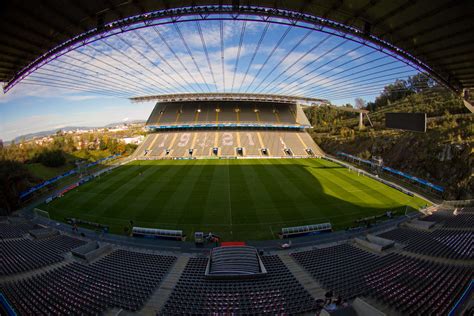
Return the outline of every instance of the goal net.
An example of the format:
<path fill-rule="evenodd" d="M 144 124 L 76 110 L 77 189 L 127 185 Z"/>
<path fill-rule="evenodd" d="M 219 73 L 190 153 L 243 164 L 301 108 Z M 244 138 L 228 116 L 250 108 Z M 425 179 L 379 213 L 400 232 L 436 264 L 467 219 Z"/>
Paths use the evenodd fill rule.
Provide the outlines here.
<path fill-rule="evenodd" d="M 37 208 L 34 209 L 34 214 L 37 216 L 46 217 L 44 218 L 50 219 L 49 212 L 47 211 L 42 210 Z"/>

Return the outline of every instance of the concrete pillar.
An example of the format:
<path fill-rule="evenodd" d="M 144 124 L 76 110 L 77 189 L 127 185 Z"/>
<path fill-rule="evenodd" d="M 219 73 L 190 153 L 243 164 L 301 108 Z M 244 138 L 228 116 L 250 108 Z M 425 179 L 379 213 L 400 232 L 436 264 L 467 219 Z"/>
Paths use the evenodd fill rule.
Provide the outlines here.
<path fill-rule="evenodd" d="M 359 129 L 361 130 L 365 128 L 363 121 L 363 114 L 361 111 L 359 114 Z"/>
<path fill-rule="evenodd" d="M 462 95 L 463 102 L 466 107 L 472 113 L 474 113 L 474 105 L 468 100 L 470 100 L 469 91 L 468 89 L 464 89 Z"/>

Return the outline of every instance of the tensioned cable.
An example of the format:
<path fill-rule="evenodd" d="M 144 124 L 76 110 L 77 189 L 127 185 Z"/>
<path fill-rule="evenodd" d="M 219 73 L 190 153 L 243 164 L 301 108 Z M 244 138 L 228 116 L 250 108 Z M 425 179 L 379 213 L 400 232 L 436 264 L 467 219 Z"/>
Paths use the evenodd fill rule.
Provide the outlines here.
<path fill-rule="evenodd" d="M 372 70 L 386 66 L 392 64 L 397 63 L 397 61 L 392 61 L 390 62 L 374 66 L 373 67 L 369 69 L 369 68 L 355 72 L 345 76 L 335 79 L 332 80 L 333 86 L 332 84 L 332 88 L 342 86 L 340 85 L 353 80 L 353 78 L 351 77 L 357 76 L 358 81 L 362 78 L 371 77 L 369 76 L 377 75 L 384 72 L 388 72 L 394 70 L 399 70 L 401 67 L 398 66 L 387 69 L 384 69 L 380 71 L 373 71 L 370 70 Z M 317 87 L 314 89 L 319 88 L 319 90 L 326 90 L 330 88 L 323 88 Z M 360 74 L 367 72 L 372 71 L 370 72 L 366 74 L 362 75 Z M 414 71 L 413 69 L 409 69 L 409 71 Z"/>
<path fill-rule="evenodd" d="M 316 74 L 307 80 L 308 82 L 307 84 L 299 85 L 297 89 L 305 91 L 306 87 L 311 86 L 317 83 L 332 77 L 336 75 L 337 74 L 333 74 L 319 79 L 315 81 L 311 81 L 314 79 L 322 76 L 333 71 L 333 70 L 347 65 L 356 61 L 360 59 L 368 56 L 375 53 L 377 51 L 371 51 L 367 53 L 359 56 L 359 57 L 346 61 L 322 72 Z M 385 56 L 381 57 L 371 61 L 372 62 L 378 61 L 379 60 L 385 58 Z M 316 70 L 320 69 L 327 65 L 329 63 L 325 63 L 327 64 L 317 68 Z M 296 88 L 294 87 L 295 88 L 291 88 L 287 91 L 292 91 Z M 365 64 L 369 63 L 370 62 L 366 62 Z"/>
<path fill-rule="evenodd" d="M 329 89 L 328 90 L 324 92 L 320 92 L 312 94 L 304 95 L 307 96 L 315 96 L 328 95 L 346 92 L 351 92 L 358 89 L 360 90 L 372 87 L 371 84 L 373 85 L 380 84 L 385 84 L 385 85 L 389 84 L 394 81 L 392 80 L 396 80 L 400 79 L 400 78 L 399 74 L 398 76 L 385 78 L 383 80 L 379 80 L 367 82 L 363 84 L 354 84 L 345 86 L 338 89 L 333 90 Z M 410 73 L 405 73 L 404 76 L 411 75 L 415 74 L 412 72 Z M 383 76 L 379 76 L 377 77 L 381 77 Z"/>
<path fill-rule="evenodd" d="M 125 97 L 117 96 L 114 94 L 108 94 L 107 92 L 101 91 L 92 91 L 88 89 L 86 90 L 79 88 L 78 88 L 73 85 L 64 85 L 53 83 L 43 83 L 42 81 L 27 79 L 26 77 L 25 80 L 21 82 L 23 83 L 21 84 L 29 85 L 45 87 L 49 87 L 63 89 L 68 89 L 77 91 L 81 92 L 85 92 L 95 94 L 103 95 L 109 97 L 114 97 L 123 99 Z"/>
<path fill-rule="evenodd" d="M 191 83 L 193 81 L 193 77 L 188 68 L 187 68 L 174 50 L 163 35 L 159 31 L 154 25 L 153 27 L 152 27 L 160 38 L 161 40 L 167 47 L 173 55 L 178 61 L 191 79 Z M 194 90 L 195 93 L 199 92 L 195 89 L 194 85 L 190 85 L 190 88 Z M 200 85 L 195 85 L 201 90 L 202 94 L 204 91 Z"/>
<path fill-rule="evenodd" d="M 127 98 L 127 97 L 116 95 L 115 93 L 105 92 L 101 90 L 94 90 L 81 88 L 76 85 L 72 84 L 67 84 L 55 82 L 48 82 L 49 80 L 43 81 L 45 80 L 37 80 L 30 78 L 25 78 L 25 80 L 21 82 L 23 83 L 21 84 L 29 84 L 31 85 L 42 86 L 60 88 L 66 88 L 83 92 L 94 93 L 109 96 L 121 98 Z"/>
<path fill-rule="evenodd" d="M 306 74 L 299 76 L 295 79 L 289 83 L 288 84 L 287 80 L 293 77 L 298 73 L 307 68 L 315 63 L 316 63 L 322 58 L 329 54 L 333 51 L 340 47 L 344 44 L 350 40 L 346 39 L 322 54 L 310 62 L 304 65 L 281 81 L 280 80 L 280 84 L 284 84 L 285 87 L 287 87 L 295 82 L 302 79 Z M 273 90 L 274 90 L 278 87 L 274 87 Z"/>
<path fill-rule="evenodd" d="M 259 84 L 254 87 L 252 91 L 254 93 L 259 88 L 262 83 L 266 81 L 271 74 L 280 66 L 281 66 L 286 59 L 290 56 L 290 54 L 294 52 L 294 51 L 313 31 L 314 30 L 308 30 L 304 35 L 285 55 L 279 62 L 275 64 L 273 68 L 267 74 L 259 83 Z"/>
<path fill-rule="evenodd" d="M 80 82 L 74 79 L 72 79 L 62 76 L 58 74 L 54 77 L 56 78 L 51 77 L 51 75 L 38 72 L 37 74 L 36 72 L 30 76 L 34 79 L 37 78 L 43 80 L 47 80 L 51 82 L 55 82 L 71 84 L 75 85 L 79 87 L 83 87 L 89 89 L 95 89 L 100 88 L 96 85 L 92 83 Z M 128 94 L 114 89 L 110 89 L 108 90 L 118 95 L 124 96 L 128 96 Z"/>
<path fill-rule="evenodd" d="M 316 86 L 310 89 L 303 92 L 299 90 L 299 93 L 303 93 L 307 96 L 312 95 L 317 95 L 325 93 L 333 93 L 331 92 L 347 89 L 347 87 L 356 87 L 371 82 L 370 80 L 385 78 L 387 78 L 383 80 L 394 80 L 398 78 L 402 75 L 406 76 L 415 74 L 417 70 L 397 67 L 392 69 L 400 70 L 398 71 L 386 73 L 389 71 L 382 70 L 384 71 L 375 72 L 362 76 L 355 81 L 353 79 L 349 79 L 336 83 L 332 81 L 328 81 L 320 83 Z M 361 78 L 366 78 L 362 81 Z"/>
<path fill-rule="evenodd" d="M 108 57 L 116 62 L 120 63 L 122 65 L 127 68 L 132 70 L 132 71 L 136 72 L 137 70 L 132 68 L 131 66 L 118 59 L 112 55 L 108 55 L 102 51 L 92 46 L 89 46 L 90 48 L 99 53 Z M 154 87 L 159 91 L 159 90 L 163 90 L 155 85 L 149 82 L 145 82 L 147 83 Z M 133 74 L 134 77 L 143 82 L 143 78 L 141 78 Z M 128 74 L 132 74 L 131 73 L 127 71 L 126 73 Z M 118 52 L 122 54 L 119 50 Z M 83 54 L 86 54 L 82 52 L 80 52 Z M 93 58 L 96 58 L 92 56 L 90 56 Z M 126 57 L 129 59 L 131 58 Z M 149 78 L 148 76 L 145 77 Z"/>
<path fill-rule="evenodd" d="M 377 87 L 382 86 L 382 88 L 386 86 L 386 85 L 391 83 L 386 81 L 389 79 L 382 79 L 384 80 L 379 80 L 372 82 L 368 83 L 368 85 L 363 85 L 366 87 L 362 89 L 361 88 L 361 87 L 356 85 L 351 87 L 339 89 L 334 91 L 328 92 L 329 95 L 332 95 L 340 93 L 344 93 L 355 92 L 360 91 L 364 89 L 368 89 L 372 87 Z M 323 94 L 323 95 L 327 96 L 324 94 Z"/>
<path fill-rule="evenodd" d="M 95 57 L 83 52 L 79 51 L 75 51 L 75 52 L 88 57 L 96 60 L 102 64 L 103 64 L 111 68 L 127 74 L 129 77 L 125 77 L 119 73 L 116 73 L 108 69 L 95 65 L 91 65 L 93 67 L 96 68 L 106 71 L 106 72 L 117 76 L 121 78 L 126 81 L 137 83 L 134 79 L 133 81 L 132 78 L 136 78 L 137 80 L 141 80 L 133 74 L 128 72 L 113 65 L 109 64 L 109 63 L 99 59 L 95 59 Z M 147 86 L 143 86 L 142 82 L 137 82 L 140 84 L 139 89 L 143 91 L 149 91 L 146 93 L 155 93 L 156 91 Z M 70 58 L 81 63 L 85 63 L 88 65 L 90 65 L 88 62 L 86 62 L 78 58 L 74 57 L 70 55 L 65 55 L 65 57 Z M 80 66 L 74 65 L 78 68 Z M 61 61 L 62 62 L 66 63 L 64 62 L 66 61 Z M 56 60 L 60 61 L 60 59 Z M 89 68 L 84 68 L 87 69 Z"/>
<path fill-rule="evenodd" d="M 344 76 L 340 78 L 336 79 L 334 79 L 334 77 L 343 73 L 359 68 L 386 58 L 386 56 L 382 56 L 382 57 L 377 58 L 366 62 L 362 64 L 356 65 L 352 67 L 345 69 L 342 70 L 326 77 L 312 82 L 313 85 L 324 80 L 326 80 L 329 78 L 333 78 L 332 83 L 336 82 L 340 80 L 348 77 L 356 73 L 349 74 L 348 76 Z M 319 87 L 314 87 L 308 90 L 309 91 L 313 91 L 313 90 L 318 88 Z M 378 67 L 382 67 L 379 65 L 372 68 L 371 67 L 372 70 Z M 334 69 L 338 69 L 336 68 L 341 66 L 340 65 L 333 68 Z M 357 72 L 357 74 L 359 74 L 364 71 L 359 71 L 361 72 Z M 397 61 L 393 61 L 390 63 L 394 63 Z"/>
<path fill-rule="evenodd" d="M 436 100 L 439 100 L 439 103 L 440 102 L 444 102 L 444 100 L 440 100 L 439 99 L 440 96 L 439 95 L 435 96 L 430 96 L 432 97 L 426 96 L 426 92 L 425 95 L 423 99 L 424 102 L 436 102 Z M 393 105 L 377 109 L 377 114 L 384 113 L 389 111 L 393 111 Z M 396 102 L 396 106 L 408 104 L 412 102 L 413 101 L 407 100 L 401 101 L 397 100 Z M 407 95 L 406 98 L 408 98 L 412 95 Z M 433 89 L 433 88 L 434 87 L 430 88 Z"/>
<path fill-rule="evenodd" d="M 78 67 L 78 66 L 65 61 L 61 61 L 57 60 L 59 62 L 81 69 L 80 71 L 74 69 L 68 68 L 50 63 L 45 67 L 40 69 L 46 69 L 49 67 L 57 68 L 63 71 L 62 73 L 71 76 L 83 79 L 83 78 L 93 76 L 99 76 L 97 77 L 107 76 L 107 74 L 97 72 L 87 68 L 83 67 Z M 111 76 L 103 78 L 107 80 L 117 87 L 121 87 L 125 86 L 128 89 L 132 89 L 135 95 L 137 91 L 137 87 L 133 85 L 128 82 L 121 82 L 117 79 Z M 82 70 L 92 72 L 92 74 L 86 73 Z M 143 91 L 138 86 L 139 90 Z M 68 73 L 72 71 L 74 73 Z M 95 81 L 97 80 L 89 79 Z M 104 81 L 99 81 L 102 83 Z M 99 80 L 101 79 L 96 79 Z"/>
<path fill-rule="evenodd" d="M 316 44 L 309 50 L 304 54 L 299 57 L 296 61 L 289 65 L 282 71 L 271 81 L 264 87 L 257 92 L 262 93 L 262 91 L 266 91 L 266 90 L 270 84 L 274 83 L 276 80 L 281 79 L 283 74 L 293 67 L 311 53 L 315 50 L 322 44 L 326 41 L 331 37 L 331 35 L 327 35 L 327 36 Z M 279 83 L 275 85 L 278 87 Z M 270 91 L 272 90 L 271 88 Z"/>
<path fill-rule="evenodd" d="M 199 21 L 196 21 L 196 23 L 198 31 L 201 41 L 206 57 L 207 61 L 211 74 L 214 85 L 217 91 L 217 83 L 215 78 L 214 73 L 210 60 L 207 48 L 201 27 Z"/>
<path fill-rule="evenodd" d="M 247 87 L 245 91 L 247 93 L 250 86 L 252 86 L 254 82 L 259 75 L 280 45 L 286 37 L 293 27 L 294 26 L 289 26 L 291 27 L 287 27 L 285 31 L 282 35 L 277 43 L 273 48 L 269 55 L 267 57 L 264 62 L 260 67 L 256 75 L 254 75 L 252 80 L 248 86 L 247 84 Z"/>
<path fill-rule="evenodd" d="M 367 86 L 373 84 L 383 83 L 388 84 L 392 83 L 394 79 L 395 80 L 400 79 L 400 75 L 394 78 L 386 78 L 382 80 L 370 81 L 375 79 L 373 78 L 367 79 L 343 86 L 336 89 L 328 88 L 329 91 L 323 92 L 326 93 L 336 93 L 340 91 L 346 91 L 349 89 L 354 89 L 358 88 L 362 85 L 363 86 Z M 322 92 L 318 92 L 319 95 Z"/>
<path fill-rule="evenodd" d="M 414 70 L 404 70 L 406 71 L 402 71 L 383 75 L 369 78 L 364 80 L 358 81 L 356 86 L 359 86 L 371 80 L 378 79 L 386 77 L 390 77 L 383 80 L 394 80 L 400 78 L 400 75 L 404 75 L 404 76 L 412 74 Z M 339 88 L 346 89 L 346 86 L 342 86 L 340 85 L 339 84 L 338 89 L 333 89 L 333 87 L 325 87 L 325 88 L 311 94 L 303 94 L 306 96 L 310 96 L 310 95 L 314 96 L 319 95 L 326 93 L 331 93 L 334 91 L 338 91 L 342 90 Z M 354 85 L 346 85 L 349 86 L 354 86 Z M 385 73 L 383 72 L 378 72 L 381 73 Z M 394 76 L 396 77 L 391 77 Z"/>
<path fill-rule="evenodd" d="M 207 85 L 207 81 L 204 77 L 199 66 L 198 66 L 194 57 L 177 23 L 173 23 L 174 27 L 178 34 L 181 39 L 182 43 L 183 43 L 188 54 L 192 60 L 203 81 L 203 82 L 206 86 L 208 91 L 211 92 L 211 91 L 208 84 Z"/>
<path fill-rule="evenodd" d="M 139 32 L 135 31 L 134 32 L 135 36 L 136 36 L 142 40 L 160 59 L 161 60 L 175 73 L 179 76 L 182 81 L 189 85 L 190 85 L 182 75 L 169 63 L 167 59 L 162 56 L 155 47 L 148 42 Z M 182 83 L 178 81 L 172 76 L 165 72 L 171 80 L 172 80 L 181 88 L 183 92 L 187 92 L 186 86 Z"/>
<path fill-rule="evenodd" d="M 129 86 L 128 88 L 121 85 L 117 85 L 109 81 L 105 82 L 105 81 L 98 79 L 94 79 L 91 75 L 86 75 L 86 77 L 72 74 L 71 73 L 63 72 L 59 73 L 53 69 L 48 69 L 48 67 L 44 67 L 37 70 L 37 72 L 44 75 L 51 76 L 54 78 L 62 78 L 74 80 L 79 83 L 83 82 L 90 83 L 99 87 L 105 88 L 112 87 L 116 91 L 123 91 L 127 92 L 132 95 L 134 94 L 134 89 L 130 90 Z M 67 69 L 63 67 L 57 66 L 56 67 L 62 69 Z M 55 67 L 51 63 L 49 66 Z M 48 74 L 52 72 L 54 74 Z"/>
<path fill-rule="evenodd" d="M 226 90 L 225 73 L 225 65 L 224 46 L 224 29 L 223 22 L 221 19 L 220 24 L 220 34 L 221 52 L 221 65 L 222 69 L 223 87 L 223 91 L 225 94 Z"/>
<path fill-rule="evenodd" d="M 242 86 L 245 81 L 249 71 L 255 58 L 257 53 L 264 38 L 267 32 L 270 25 L 270 22 L 267 22 L 262 33 L 253 53 L 253 54 L 247 68 L 244 76 L 241 82 L 238 90 L 241 91 Z"/>
<path fill-rule="evenodd" d="M 156 68 L 162 72 L 162 74 L 166 74 L 166 72 L 153 61 L 144 54 L 138 50 L 135 46 L 132 45 L 127 41 L 119 36 L 118 35 L 118 39 L 124 43 L 152 65 Z M 170 87 L 164 87 L 169 91 L 174 92 L 174 89 L 170 88 L 173 85 L 170 82 L 163 77 L 163 78 L 158 75 L 153 71 L 149 69 L 148 72 L 156 76 L 161 80 L 162 80 Z"/>
<path fill-rule="evenodd" d="M 333 94 L 328 94 L 326 95 L 324 94 L 320 97 L 327 99 L 342 99 L 353 98 L 362 96 L 373 95 L 382 93 L 383 90 L 385 86 L 384 84 L 381 84 L 377 86 L 373 86 L 362 89 L 356 89 L 352 91 L 342 92 L 337 93 Z"/>
<path fill-rule="evenodd" d="M 314 69 L 312 69 L 308 71 L 304 74 L 296 78 L 292 81 L 288 83 L 285 80 L 284 85 L 284 89 L 288 91 L 288 90 L 292 89 L 291 86 L 298 83 L 301 80 L 312 73 L 341 58 L 345 57 L 346 55 L 363 47 L 363 45 L 361 45 L 355 48 L 354 48 L 348 52 L 342 54 L 335 58 L 334 58 L 323 64 L 318 66 Z M 349 40 L 345 40 L 337 45 L 314 60 L 301 68 L 296 72 L 300 72 L 298 71 L 308 68 L 310 64 L 311 65 L 315 63 L 322 58 L 327 55 L 334 51 L 348 41 Z"/>
<path fill-rule="evenodd" d="M 347 99 L 357 97 L 360 95 L 348 94 L 341 94 L 339 95 L 331 96 L 327 97 L 328 99 L 337 100 Z M 383 92 L 383 88 L 379 88 L 381 89 L 374 89 L 360 92 L 367 96 L 379 95 Z M 408 89 L 402 89 L 398 90 L 394 90 L 391 92 L 406 92 L 411 91 Z"/>
<path fill-rule="evenodd" d="M 126 54 L 120 50 L 116 48 L 112 45 L 105 41 L 100 42 L 104 44 L 106 44 L 105 45 L 119 53 L 121 55 L 130 60 L 134 63 L 138 65 L 145 70 L 150 73 L 154 76 L 156 76 L 149 68 L 149 67 L 144 66 L 141 62 L 134 60 L 136 59 L 131 58 Z M 151 77 L 143 73 L 141 74 L 148 78 L 154 82 L 159 85 L 163 85 L 164 84 L 158 81 L 153 77 Z M 165 90 L 159 86 L 156 86 L 157 88 L 163 92 L 166 92 L 166 90 Z"/>
<path fill-rule="evenodd" d="M 329 96 L 342 94 L 357 93 L 364 91 L 370 91 L 376 89 L 382 89 L 398 80 L 405 80 L 405 78 L 409 78 L 413 73 L 406 75 L 402 77 L 398 76 L 393 78 L 386 78 L 383 80 L 379 80 L 368 83 L 363 85 L 364 86 L 354 85 L 338 89 L 335 91 L 329 91 L 321 95 Z M 409 88 L 404 88 L 405 90 L 409 90 Z M 379 76 L 382 77 L 384 76 Z M 320 95 L 322 94 L 317 94 Z"/>
<path fill-rule="evenodd" d="M 381 86 L 377 87 L 378 86 L 368 87 L 367 88 L 360 90 L 362 89 L 355 90 L 355 92 L 342 92 L 334 94 L 324 95 L 325 98 L 333 98 L 337 97 L 340 99 L 342 99 L 347 96 L 348 97 L 353 97 L 355 93 L 360 94 L 365 94 L 369 93 L 374 92 L 374 94 L 378 92 L 378 93 L 382 93 L 387 84 L 382 84 Z M 404 88 L 402 89 L 395 89 L 389 90 L 392 92 L 397 92 L 412 91 L 408 88 Z"/>
<path fill-rule="evenodd" d="M 235 77 L 237 72 L 239 62 L 241 51 L 242 45 L 243 43 L 246 26 L 247 21 L 242 22 L 242 26 L 240 36 L 239 45 L 236 60 L 234 67 L 233 77 L 232 81 L 231 92 L 235 91 L 234 90 Z"/>

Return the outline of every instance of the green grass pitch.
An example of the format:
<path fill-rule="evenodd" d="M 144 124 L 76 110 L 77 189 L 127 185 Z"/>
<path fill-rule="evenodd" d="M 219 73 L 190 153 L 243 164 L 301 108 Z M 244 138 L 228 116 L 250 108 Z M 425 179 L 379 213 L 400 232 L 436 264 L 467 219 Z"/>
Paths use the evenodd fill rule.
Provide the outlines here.
<path fill-rule="evenodd" d="M 428 203 L 417 197 L 411 197 L 367 177 L 323 159 L 248 159 L 244 160 L 184 160 L 136 161 L 120 167 L 112 172 L 86 184 L 43 207 L 55 219 L 62 220 L 66 217 L 73 217 L 109 225 L 112 233 L 121 233 L 130 220 L 137 226 L 171 229 L 182 229 L 189 236 L 193 236 L 195 231 L 213 232 L 222 236 L 223 240 L 248 240 L 277 238 L 275 234 L 283 227 L 330 222 L 336 230 L 352 225 L 355 219 L 384 213 L 388 210 L 404 210 L 407 204 L 416 209 Z"/>

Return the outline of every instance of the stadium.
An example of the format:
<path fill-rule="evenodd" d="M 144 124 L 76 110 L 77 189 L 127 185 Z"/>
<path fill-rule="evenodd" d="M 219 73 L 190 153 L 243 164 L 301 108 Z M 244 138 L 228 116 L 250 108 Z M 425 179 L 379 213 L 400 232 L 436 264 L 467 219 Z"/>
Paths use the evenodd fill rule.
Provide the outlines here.
<path fill-rule="evenodd" d="M 131 105 L 152 104 L 143 127 L 144 138 L 130 154 L 116 153 L 79 164 L 72 169 L 18 190 L 19 209 L 0 217 L 0 309 L 2 315 L 441 315 L 472 315 L 474 311 L 474 199 L 447 200 L 448 184 L 424 179 L 383 163 L 381 156 L 364 157 L 322 147 L 314 117 L 323 110 L 339 113 L 338 119 L 325 119 L 328 126 L 349 122 L 374 140 L 377 112 L 365 107 L 340 107 L 330 102 L 360 95 L 376 95 L 384 85 L 401 76 L 434 80 L 429 92 L 441 90 L 454 94 L 464 110 L 474 111 L 470 94 L 473 82 L 472 51 L 472 2 L 433 1 L 431 8 L 419 3 L 311 1 L 175 1 L 85 1 L 67 5 L 57 0 L 47 0 L 33 13 L 24 0 L 5 5 L 0 47 L 0 76 L 6 93 L 13 93 L 23 85 L 72 90 L 131 101 Z M 398 112 L 385 114 L 384 125 L 421 137 L 440 117 Z M 321 33 L 324 39 L 291 57 L 312 33 Z M 207 23 L 216 25 L 214 54 Z M 329 137 L 334 143 L 357 138 L 343 134 Z M 299 41 L 286 36 L 295 29 L 305 33 Z M 471 113 L 461 112 L 454 118 L 472 120 Z M 447 170 L 452 150 L 441 158 Z M 372 81 L 364 81 L 364 71 L 373 71 Z M 155 50 L 152 38 L 159 38 L 163 46 Z M 252 45 L 245 47 L 245 32 L 253 39 Z M 245 72 L 239 73 L 239 63 L 249 62 Z M 32 23 L 33 28 L 19 21 L 22 16 Z M 392 78 L 388 65 L 397 65 Z M 183 52 L 179 52 L 175 42 L 182 42 Z M 357 83 L 345 84 L 352 75 Z M 276 44 L 264 48 L 267 39 Z M 286 40 L 293 48 L 281 48 Z M 270 63 L 276 53 L 280 62 Z M 318 68 L 306 71 L 313 62 Z M 238 57 L 230 59 L 228 49 Z M 343 55 L 335 54 L 346 45 Z M 406 91 L 394 88 L 395 95 Z"/>

